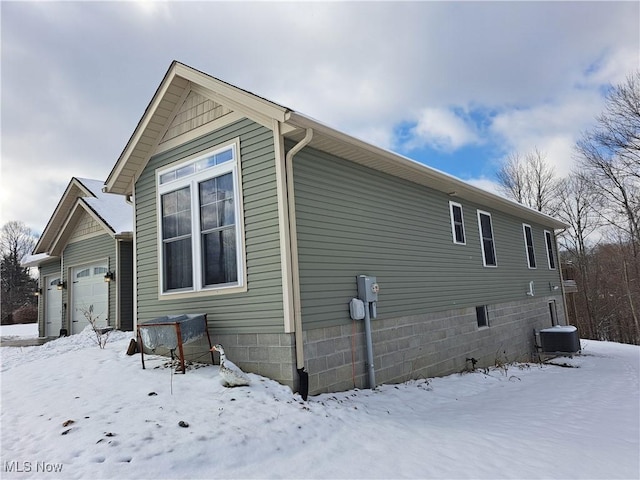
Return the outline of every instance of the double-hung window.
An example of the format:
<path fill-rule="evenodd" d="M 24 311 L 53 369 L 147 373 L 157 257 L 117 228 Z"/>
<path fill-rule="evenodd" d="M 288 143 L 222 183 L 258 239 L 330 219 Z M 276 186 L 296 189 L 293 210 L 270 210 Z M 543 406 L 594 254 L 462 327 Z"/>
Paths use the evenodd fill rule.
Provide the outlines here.
<path fill-rule="evenodd" d="M 481 245 L 482 249 L 483 263 L 485 267 L 496 267 L 497 263 L 491 215 L 490 213 L 479 210 L 477 212 Z"/>
<path fill-rule="evenodd" d="M 544 233 L 547 252 L 548 265 L 549 269 L 555 269 L 556 267 L 553 245 L 553 237 L 550 231 L 545 230 Z"/>
<path fill-rule="evenodd" d="M 212 150 L 203 155 L 175 166 L 159 171 L 157 175 L 159 215 L 161 272 L 161 293 L 194 292 L 226 287 L 238 287 L 244 284 L 242 261 L 240 196 L 238 174 L 237 143 L 225 147 Z"/>
<path fill-rule="evenodd" d="M 527 256 L 528 266 L 531 269 L 536 269 L 536 264 L 535 253 L 533 241 L 532 229 L 530 225 L 523 224 L 523 229 L 525 245 L 526 252 Z"/>
<path fill-rule="evenodd" d="M 453 242 L 457 244 L 466 244 L 464 225 L 462 205 L 458 203 L 449 201 L 450 208 L 451 224 L 452 228 Z"/>

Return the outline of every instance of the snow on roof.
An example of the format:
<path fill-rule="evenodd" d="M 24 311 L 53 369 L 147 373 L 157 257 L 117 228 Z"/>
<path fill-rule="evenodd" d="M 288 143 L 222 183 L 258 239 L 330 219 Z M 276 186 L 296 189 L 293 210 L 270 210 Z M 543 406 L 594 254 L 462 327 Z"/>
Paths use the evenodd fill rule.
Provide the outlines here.
<path fill-rule="evenodd" d="M 41 253 L 37 254 L 29 254 L 24 256 L 19 264 L 23 267 L 35 267 L 48 260 L 55 258 L 51 256 L 47 253 Z"/>
<path fill-rule="evenodd" d="M 107 193 L 103 192 L 104 182 L 99 180 L 79 178 L 75 178 L 90 191 L 95 197 L 83 197 L 82 200 L 99 216 L 112 228 L 115 234 L 133 231 L 133 223 L 132 206 L 126 200 L 125 196 Z"/>

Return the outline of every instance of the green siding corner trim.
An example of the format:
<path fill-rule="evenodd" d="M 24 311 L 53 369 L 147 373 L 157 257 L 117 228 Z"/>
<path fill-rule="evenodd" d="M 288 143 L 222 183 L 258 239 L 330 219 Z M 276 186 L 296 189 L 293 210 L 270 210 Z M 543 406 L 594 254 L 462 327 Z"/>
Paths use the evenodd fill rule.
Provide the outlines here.
<path fill-rule="evenodd" d="M 135 185 L 136 211 L 137 317 L 139 323 L 164 315 L 178 313 L 208 313 L 211 334 L 258 333 L 280 333 L 284 331 L 282 292 L 275 165 L 275 154 L 272 131 L 247 119 L 243 119 L 151 158 Z M 240 138 L 240 153 L 246 248 L 247 292 L 207 295 L 200 294 L 184 298 L 158 298 L 158 237 L 155 170 L 236 138 Z"/>
<path fill-rule="evenodd" d="M 533 280 L 540 296 L 551 294 L 549 283 L 559 284 L 559 273 L 546 267 L 543 225 L 533 225 L 534 245 L 540 268 L 528 269 L 521 220 L 455 196 L 455 201 L 463 206 L 466 244 L 454 244 L 452 236 L 449 202 L 450 197 L 443 193 L 307 148 L 298 153 L 294 162 L 294 173 L 302 313 L 303 323 L 307 329 L 349 322 L 348 302 L 356 295 L 356 275 L 363 274 L 376 276 L 380 287 L 378 317 L 385 318 L 422 314 L 487 304 L 496 304 L 525 299 L 529 282 Z M 486 268 L 483 264 L 476 209 L 491 211 L 498 268 Z"/>

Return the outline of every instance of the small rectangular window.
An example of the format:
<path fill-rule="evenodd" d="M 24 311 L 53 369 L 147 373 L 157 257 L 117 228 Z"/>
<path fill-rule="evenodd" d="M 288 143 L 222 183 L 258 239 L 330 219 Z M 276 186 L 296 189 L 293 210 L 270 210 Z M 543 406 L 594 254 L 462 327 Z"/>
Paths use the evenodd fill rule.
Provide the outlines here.
<path fill-rule="evenodd" d="M 497 262 L 491 216 L 490 213 L 477 210 L 480 238 L 482 248 L 483 262 L 484 266 L 493 267 L 497 266 Z"/>
<path fill-rule="evenodd" d="M 536 267 L 535 251 L 534 248 L 532 230 L 531 226 L 523 223 L 523 230 L 524 234 L 525 246 L 527 256 L 528 266 L 531 269 L 537 268 Z"/>
<path fill-rule="evenodd" d="M 457 203 L 453 202 L 449 202 L 450 206 L 451 225 L 452 227 L 453 242 L 457 244 L 466 244 L 464 225 L 462 204 Z"/>
<path fill-rule="evenodd" d="M 481 306 L 477 306 L 476 308 L 476 312 L 477 324 L 479 328 L 485 327 L 489 327 L 489 321 L 487 305 L 483 305 Z"/>
<path fill-rule="evenodd" d="M 547 252 L 548 264 L 549 269 L 556 269 L 556 264 L 554 254 L 553 241 L 553 237 L 550 231 L 544 231 Z"/>

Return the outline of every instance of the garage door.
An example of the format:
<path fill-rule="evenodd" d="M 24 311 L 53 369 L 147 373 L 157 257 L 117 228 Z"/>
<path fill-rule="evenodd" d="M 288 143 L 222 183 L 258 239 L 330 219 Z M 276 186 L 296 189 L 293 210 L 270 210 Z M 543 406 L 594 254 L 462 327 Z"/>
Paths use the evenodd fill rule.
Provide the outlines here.
<path fill-rule="evenodd" d="M 44 311 L 45 309 L 45 336 L 59 336 L 62 325 L 62 292 L 57 287 L 58 283 L 61 279 L 59 275 L 57 276 L 48 276 L 44 278 L 45 294 L 44 298 L 45 302 Z"/>
<path fill-rule="evenodd" d="M 72 305 L 71 318 L 72 322 L 71 326 L 72 334 L 81 332 L 89 323 L 87 316 L 90 315 L 97 320 L 97 325 L 103 327 L 108 325 L 108 284 L 104 280 L 104 276 L 108 269 L 106 264 L 95 264 L 72 269 L 72 282 L 71 291 Z"/>

